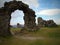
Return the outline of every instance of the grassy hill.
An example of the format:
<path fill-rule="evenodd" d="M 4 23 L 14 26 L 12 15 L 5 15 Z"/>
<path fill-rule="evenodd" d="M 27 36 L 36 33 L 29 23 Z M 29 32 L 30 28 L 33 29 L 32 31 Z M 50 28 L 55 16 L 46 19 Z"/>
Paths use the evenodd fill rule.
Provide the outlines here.
<path fill-rule="evenodd" d="M 56 27 L 51 28 L 47 27 L 39 28 L 41 29 L 36 32 L 26 32 L 23 34 L 22 35 L 22 36 L 27 37 L 43 37 L 45 39 L 40 39 L 32 40 L 20 38 L 21 36 L 21 34 L 10 37 L 5 38 L 1 37 L 0 38 L 0 45 L 60 45 L 60 26 Z M 11 28 L 11 31 L 14 33 L 18 32 L 22 29 L 20 28 Z M 17 36 L 19 38 L 14 37 Z"/>

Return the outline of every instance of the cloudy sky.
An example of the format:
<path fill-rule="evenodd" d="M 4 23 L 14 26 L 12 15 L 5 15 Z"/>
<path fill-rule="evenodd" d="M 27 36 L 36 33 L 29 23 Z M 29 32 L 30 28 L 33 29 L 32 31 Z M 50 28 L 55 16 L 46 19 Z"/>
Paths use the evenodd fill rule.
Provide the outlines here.
<path fill-rule="evenodd" d="M 42 17 L 44 20 L 49 20 L 50 19 L 50 20 L 54 20 L 54 22 L 56 22 L 56 24 L 60 24 L 60 0 L 17 0 L 17 1 L 21 1 L 29 5 L 30 8 L 32 9 L 37 13 L 35 13 L 36 14 L 36 21 L 38 17 Z M 23 16 L 24 16 L 23 11 L 17 10 L 11 14 L 11 16 L 12 18 L 10 23 L 11 25 L 15 25 L 15 24 L 20 23 L 20 24 L 24 24 Z M 12 0 L 0 0 L 0 7 L 5 6 L 3 5 L 5 1 L 9 2 L 9 1 L 12 1 Z M 37 22 L 37 21 L 36 22 Z"/>

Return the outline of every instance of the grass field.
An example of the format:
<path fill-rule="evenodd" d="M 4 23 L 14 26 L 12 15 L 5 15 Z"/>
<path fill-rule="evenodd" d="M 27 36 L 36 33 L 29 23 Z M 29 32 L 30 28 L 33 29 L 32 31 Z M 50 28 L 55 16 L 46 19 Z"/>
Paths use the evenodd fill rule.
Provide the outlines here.
<path fill-rule="evenodd" d="M 41 29 L 36 32 L 27 32 L 22 35 L 23 36 L 27 37 L 25 36 L 30 37 L 28 36 L 33 37 L 43 37 L 45 39 L 41 39 L 31 40 L 27 39 L 17 38 L 13 36 L 14 37 L 10 37 L 4 38 L 0 37 L 0 45 L 60 45 L 60 25 L 59 27 L 51 28 L 47 27 L 39 28 Z M 11 28 L 11 31 L 14 32 L 19 32 L 21 28 Z M 19 34 L 18 38 L 20 36 Z"/>

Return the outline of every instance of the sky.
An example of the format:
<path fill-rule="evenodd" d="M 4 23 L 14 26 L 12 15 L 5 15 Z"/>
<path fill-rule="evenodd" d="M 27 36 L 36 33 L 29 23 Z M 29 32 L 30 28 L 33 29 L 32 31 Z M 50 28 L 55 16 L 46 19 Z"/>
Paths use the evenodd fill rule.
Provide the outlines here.
<path fill-rule="evenodd" d="M 37 18 L 40 17 L 41 17 L 45 20 L 55 20 L 53 21 L 57 24 L 60 24 L 60 0 L 16 0 L 19 1 L 23 1 L 21 2 L 25 3 L 29 5 L 29 8 L 33 9 L 35 11 L 36 19 L 36 24 L 37 22 Z M 17 10 L 12 13 L 11 14 L 11 18 L 12 16 L 10 23 L 12 25 L 16 25 L 17 23 L 24 24 L 24 22 L 23 18 L 24 14 L 23 11 Z M 13 0 L 0 0 L 0 7 L 3 7 L 4 6 L 4 2 L 8 2 Z"/>

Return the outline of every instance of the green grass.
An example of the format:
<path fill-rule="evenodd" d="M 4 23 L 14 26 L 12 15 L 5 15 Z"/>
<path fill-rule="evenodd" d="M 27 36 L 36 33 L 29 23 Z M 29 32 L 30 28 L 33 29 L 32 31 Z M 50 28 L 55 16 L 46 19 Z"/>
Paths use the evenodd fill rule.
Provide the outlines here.
<path fill-rule="evenodd" d="M 23 35 L 23 36 L 27 35 L 26 36 L 39 37 L 44 37 L 45 39 L 36 40 L 32 40 L 22 39 L 21 38 L 19 39 L 15 37 L 10 37 L 6 38 L 0 37 L 0 45 L 60 45 L 60 25 L 59 27 L 56 27 L 54 28 L 55 27 L 51 28 L 47 27 L 39 28 L 41 29 L 36 32 L 25 32 L 27 33 Z M 12 33 L 13 32 L 18 31 L 18 32 L 22 29 L 20 28 L 11 28 Z"/>
<path fill-rule="evenodd" d="M 0 45 L 24 45 L 22 44 L 27 45 L 29 45 L 27 44 L 31 41 L 20 39 L 14 37 L 6 38 L 1 37 L 3 38 L 0 38 L 0 42 L 1 40 Z"/>
<path fill-rule="evenodd" d="M 50 28 L 46 27 L 42 27 L 44 28 L 40 28 L 37 32 L 26 32 L 22 35 L 26 36 L 24 35 L 29 36 L 40 37 L 38 36 L 46 37 L 59 38 L 60 38 L 60 27 Z M 20 28 L 12 28 L 10 29 L 14 32 L 18 32 L 22 29 Z"/>
<path fill-rule="evenodd" d="M 22 29 L 20 28 L 11 28 L 10 30 L 14 31 L 18 31 Z"/>
<path fill-rule="evenodd" d="M 29 44 L 32 45 L 60 45 L 60 40 L 51 39 L 53 40 L 49 39 L 44 39 L 46 40 L 37 40 Z"/>
<path fill-rule="evenodd" d="M 10 28 L 11 32 L 15 33 L 18 32 L 16 33 L 20 32 L 21 28 Z"/>

